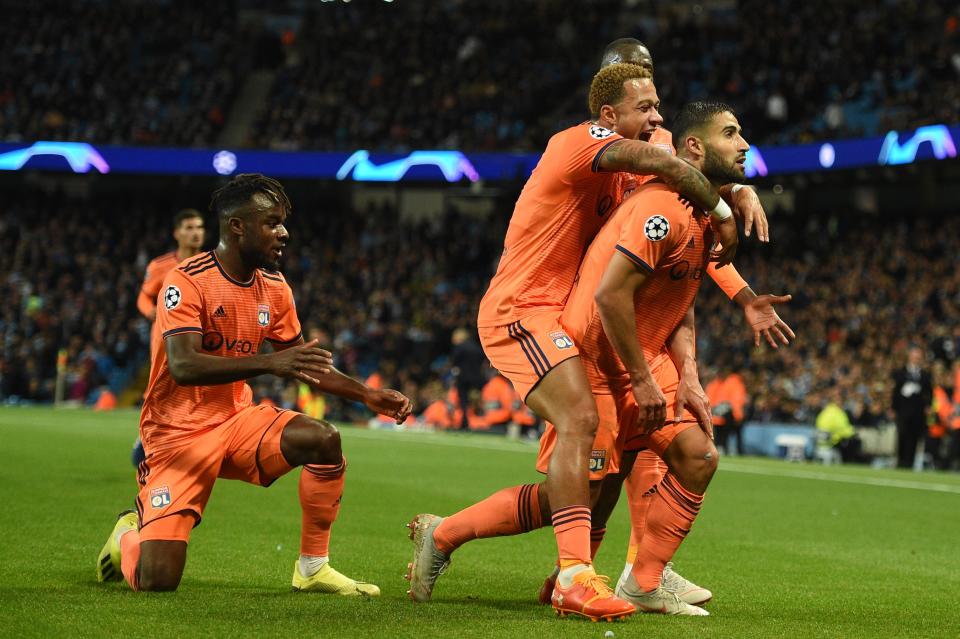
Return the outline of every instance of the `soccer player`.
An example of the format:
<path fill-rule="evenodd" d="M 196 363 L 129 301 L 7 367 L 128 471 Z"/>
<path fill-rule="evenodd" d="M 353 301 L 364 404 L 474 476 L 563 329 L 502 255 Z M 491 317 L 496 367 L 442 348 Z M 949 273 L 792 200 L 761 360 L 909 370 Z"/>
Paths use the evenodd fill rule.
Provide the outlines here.
<path fill-rule="evenodd" d="M 414 601 L 430 600 L 434 582 L 445 567 L 453 550 L 465 541 L 480 536 L 515 534 L 540 526 L 540 505 L 547 505 L 557 541 L 560 569 L 553 596 L 555 609 L 594 618 L 619 618 L 633 613 L 634 607 L 616 598 L 591 566 L 590 507 L 587 462 L 598 420 L 597 411 L 574 344 L 558 321 L 584 251 L 610 213 L 637 184 L 634 175 L 656 175 L 715 216 L 723 247 L 713 257 L 721 264 L 730 263 L 737 245 L 736 225 L 729 209 L 698 171 L 669 152 L 646 141 L 662 123 L 657 96 L 649 72 L 635 65 L 614 64 L 600 71 L 591 83 L 589 102 L 592 120 L 555 134 L 519 197 L 507 233 L 499 267 L 481 303 L 478 325 L 482 345 L 492 365 L 509 379 L 529 407 L 556 427 L 558 439 L 542 494 L 538 485 L 509 488 L 445 520 L 432 515 L 417 515 L 410 523 L 415 552 L 408 576 Z M 509 510 L 537 514 L 507 521 L 498 513 Z"/>
<path fill-rule="evenodd" d="M 693 524 L 717 464 L 709 404 L 699 380 L 695 355 L 694 302 L 715 239 L 707 214 L 661 181 L 646 185 L 620 207 L 589 248 L 561 320 L 570 335 L 580 346 L 581 358 L 598 405 L 600 424 L 592 449 L 603 454 L 594 465 L 594 480 L 630 467 L 638 450 L 651 449 L 667 463 L 669 471 L 653 489 L 646 526 L 631 573 L 617 589 L 618 596 L 635 604 L 640 611 L 686 615 L 707 615 L 705 610 L 685 602 L 661 586 L 662 572 Z M 717 102 L 696 102 L 683 106 L 673 125 L 679 156 L 697 166 L 716 186 L 742 179 L 747 146 L 732 108 Z M 603 481 L 603 491 L 619 495 L 620 485 Z M 545 435 L 540 453 L 549 456 L 550 438 Z M 602 514 L 595 511 L 598 526 L 604 524 L 610 507 Z"/>
<path fill-rule="evenodd" d="M 410 401 L 397 391 L 371 389 L 333 369 L 330 353 L 319 348 L 316 340 L 304 343 L 290 287 L 277 269 L 289 235 L 284 224 L 292 207 L 280 183 L 258 174 L 240 174 L 214 193 L 211 204 L 220 221 L 220 242 L 216 249 L 185 261 L 169 273 L 162 284 L 157 319 L 159 338 L 153 341 L 151 374 L 141 415 L 140 432 L 148 458 L 140 466 L 136 510 L 121 515 L 97 559 L 98 581 L 125 579 L 134 590 L 165 591 L 176 589 L 182 576 L 191 529 L 198 525 L 217 478 L 237 479 L 265 487 L 300 465 L 299 496 L 302 509 L 301 554 L 293 569 L 294 590 L 370 596 L 380 594 L 377 586 L 348 578 L 332 568 L 328 559 L 330 531 L 339 509 L 346 467 L 338 431 L 331 425 L 288 410 L 253 405 L 246 378 L 266 374 L 299 380 L 320 390 L 365 403 L 372 410 L 402 422 L 410 413 Z M 264 339 L 273 343 L 274 353 L 258 354 Z"/>
<path fill-rule="evenodd" d="M 779 343 L 788 344 L 795 336 L 792 330 L 776 313 L 774 305 L 790 301 L 790 296 L 757 295 L 731 268 L 716 270 L 710 267 L 707 272 L 734 303 L 741 307 L 752 331 L 755 345 L 759 346 L 762 337 L 775 350 Z M 631 518 L 631 536 L 624 569 L 619 580 L 620 585 L 629 576 L 645 524 L 646 514 L 650 501 L 650 489 L 660 481 L 668 468 L 652 450 L 640 452 L 632 468 L 622 469 L 627 474 L 626 485 Z M 735 207 L 743 213 L 745 235 L 750 236 L 752 223 L 761 241 L 769 241 L 768 223 L 754 189 L 741 185 L 726 185 L 719 190 L 728 194 Z M 654 63 L 649 49 L 641 42 L 633 38 L 622 38 L 609 43 L 601 57 L 601 68 L 618 63 L 636 64 L 654 73 Z M 669 564 L 664 573 L 664 587 L 675 592 L 687 603 L 702 604 L 710 600 L 713 593 L 681 577 Z M 651 140 L 673 149 L 672 136 L 668 130 L 659 127 Z M 545 581 L 540 597 L 543 603 L 549 600 L 549 592 L 556 577 L 556 572 Z M 595 532 L 594 537 L 603 537 Z"/>
<path fill-rule="evenodd" d="M 150 261 L 147 266 L 143 283 L 137 301 L 138 310 L 151 324 L 151 340 L 154 339 L 157 299 L 162 283 L 167 274 L 181 262 L 198 254 L 203 244 L 205 237 L 204 219 L 198 210 L 188 208 L 180 211 L 173 217 L 173 236 L 177 243 L 177 249 L 163 254 Z M 139 436 L 133 446 L 132 459 L 134 466 L 138 466 L 146 457 Z"/>
<path fill-rule="evenodd" d="M 177 243 L 177 249 L 163 254 L 151 260 L 147 265 L 145 276 L 137 301 L 137 306 L 142 315 L 152 323 L 156 317 L 157 298 L 163 281 L 168 273 L 183 261 L 200 253 L 205 237 L 204 218 L 198 210 L 188 208 L 180 211 L 173 217 L 173 236 Z"/>

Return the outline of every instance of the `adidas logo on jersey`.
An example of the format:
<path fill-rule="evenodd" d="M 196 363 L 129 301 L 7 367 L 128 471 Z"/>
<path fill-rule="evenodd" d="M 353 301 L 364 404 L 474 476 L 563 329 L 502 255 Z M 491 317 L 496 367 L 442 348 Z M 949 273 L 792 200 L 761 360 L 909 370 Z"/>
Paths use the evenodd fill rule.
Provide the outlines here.
<path fill-rule="evenodd" d="M 222 305 L 217 307 L 217 308 L 213 314 L 213 318 L 225 318 L 226 314 L 222 306 Z"/>

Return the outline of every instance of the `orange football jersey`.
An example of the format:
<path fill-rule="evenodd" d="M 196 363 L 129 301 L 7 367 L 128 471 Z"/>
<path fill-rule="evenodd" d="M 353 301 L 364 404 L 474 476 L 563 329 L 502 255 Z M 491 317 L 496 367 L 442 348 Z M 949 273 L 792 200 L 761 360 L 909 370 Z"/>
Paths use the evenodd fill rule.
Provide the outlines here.
<path fill-rule="evenodd" d="M 625 192 L 633 189 L 636 183 L 632 175 L 598 170 L 600 158 L 609 145 L 624 138 L 609 129 L 586 122 L 557 133 L 549 141 L 545 151 L 518 198 L 506 235 L 503 251 L 496 274 L 481 302 L 478 323 L 480 327 L 503 326 L 521 318 L 530 310 L 561 310 L 572 286 L 578 266 L 589 243 L 614 209 L 621 203 Z"/>
<path fill-rule="evenodd" d="M 198 430 L 215 427 L 252 403 L 252 393 L 244 381 L 208 386 L 185 386 L 177 384 L 170 374 L 164 341 L 168 337 L 185 333 L 202 334 L 202 349 L 207 354 L 222 357 L 249 357 L 257 354 L 264 339 L 279 344 L 292 344 L 301 338 L 301 327 L 296 312 L 291 290 L 281 274 L 258 270 L 249 282 L 237 282 L 224 271 L 214 251 L 208 251 L 183 262 L 168 274 L 161 287 L 157 312 L 158 333 L 151 346 L 152 362 L 149 382 L 141 414 L 141 435 L 148 450 L 156 449 Z"/>
<path fill-rule="evenodd" d="M 618 209 L 591 245 L 582 263 L 576 284 L 561 318 L 561 323 L 580 348 L 582 360 L 594 392 L 608 393 L 624 384 L 629 385 L 629 375 L 605 334 L 594 297 L 600 281 L 614 253 L 619 252 L 649 276 L 634 297 L 637 335 L 648 362 L 662 352 L 668 339 L 682 319 L 695 298 L 706 268 L 714 236 L 708 217 L 661 182 L 651 182 L 641 188 Z"/>

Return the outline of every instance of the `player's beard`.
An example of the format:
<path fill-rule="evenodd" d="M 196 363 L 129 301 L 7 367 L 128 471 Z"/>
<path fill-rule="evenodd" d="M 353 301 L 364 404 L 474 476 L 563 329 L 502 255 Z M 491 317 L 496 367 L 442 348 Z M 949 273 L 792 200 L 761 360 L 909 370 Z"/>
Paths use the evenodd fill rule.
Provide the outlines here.
<path fill-rule="evenodd" d="M 726 163 L 721 156 L 715 152 L 708 146 L 705 150 L 705 155 L 702 173 L 709 179 L 714 182 L 725 183 L 738 182 L 744 178 L 744 176 L 735 160 Z"/>

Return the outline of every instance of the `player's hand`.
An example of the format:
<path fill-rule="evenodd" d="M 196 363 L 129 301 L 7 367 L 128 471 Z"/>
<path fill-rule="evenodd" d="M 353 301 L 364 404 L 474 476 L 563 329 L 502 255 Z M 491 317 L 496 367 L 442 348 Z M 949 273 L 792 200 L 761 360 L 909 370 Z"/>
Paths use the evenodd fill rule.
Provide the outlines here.
<path fill-rule="evenodd" d="M 364 400 L 365 405 L 371 410 L 379 414 L 385 415 L 394 419 L 398 425 L 403 423 L 412 412 L 412 405 L 410 399 L 405 396 L 401 393 L 395 390 L 389 389 L 378 390 L 370 389 Z"/>
<path fill-rule="evenodd" d="M 775 349 L 779 348 L 778 340 L 785 345 L 789 345 L 790 341 L 796 337 L 794 332 L 778 315 L 773 305 L 789 302 L 792 298 L 791 294 L 780 296 L 767 294 L 758 296 L 746 304 L 743 308 L 746 319 L 753 332 L 755 347 L 760 347 L 761 336 L 765 338 L 768 344 Z"/>
<path fill-rule="evenodd" d="M 751 187 L 738 188 L 731 196 L 733 213 L 741 219 L 745 236 L 750 237 L 752 229 L 756 231 L 756 237 L 762 242 L 769 242 L 769 228 L 766 215 L 756 191 Z"/>
<path fill-rule="evenodd" d="M 278 376 L 288 378 L 293 378 L 308 384 L 319 384 L 319 377 L 328 373 L 332 370 L 333 362 L 332 354 L 318 346 L 319 340 L 315 339 L 308 342 L 285 349 L 271 354 L 273 373 Z"/>
<path fill-rule="evenodd" d="M 711 411 L 708 399 L 696 374 L 684 374 L 680 380 L 676 394 L 675 409 L 676 420 L 682 419 L 683 411 L 687 410 L 693 414 L 702 430 L 713 440 L 714 436 Z"/>
<path fill-rule="evenodd" d="M 639 408 L 638 419 L 638 427 L 642 433 L 647 434 L 660 429 L 665 425 L 666 413 L 666 399 L 661 390 L 651 376 L 644 379 L 636 380 L 632 383 L 632 391 Z"/>
<path fill-rule="evenodd" d="M 725 220 L 721 221 L 711 218 L 711 224 L 718 238 L 719 244 L 711 250 L 710 259 L 717 262 L 718 267 L 722 267 L 732 262 L 738 246 L 738 233 L 735 216 L 730 216 Z"/>

